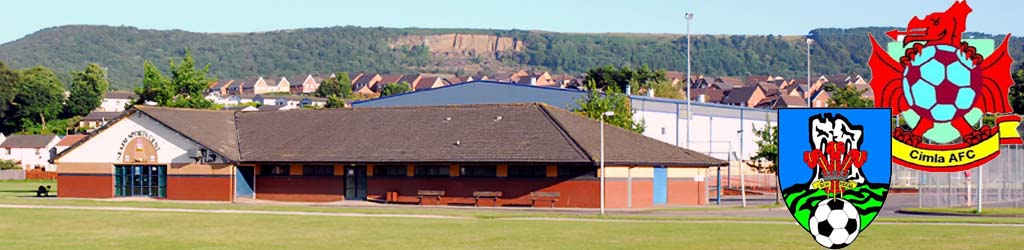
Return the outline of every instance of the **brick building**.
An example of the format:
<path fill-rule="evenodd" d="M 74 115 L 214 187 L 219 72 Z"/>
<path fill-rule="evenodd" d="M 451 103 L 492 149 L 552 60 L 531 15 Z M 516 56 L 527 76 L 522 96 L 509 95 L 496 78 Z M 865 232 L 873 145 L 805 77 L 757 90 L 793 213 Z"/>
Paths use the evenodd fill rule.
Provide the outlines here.
<path fill-rule="evenodd" d="M 100 129 L 56 158 L 60 197 L 96 197 L 145 196 L 178 200 L 214 200 L 229 201 L 239 197 L 284 201 L 313 201 L 368 200 L 406 203 L 473 204 L 476 193 L 501 193 L 497 203 L 502 206 L 530 206 L 541 193 L 558 196 L 542 206 L 575 207 L 596 207 L 600 206 L 598 171 L 600 147 L 598 122 L 545 104 L 498 104 L 494 105 L 473 105 L 252 112 L 216 111 L 137 107 L 121 118 Z M 605 131 L 607 206 L 612 208 L 705 204 L 707 200 L 704 180 L 709 166 L 724 166 L 725 162 L 606 124 Z M 443 191 L 441 197 L 421 201 L 419 195 L 422 191 Z"/>

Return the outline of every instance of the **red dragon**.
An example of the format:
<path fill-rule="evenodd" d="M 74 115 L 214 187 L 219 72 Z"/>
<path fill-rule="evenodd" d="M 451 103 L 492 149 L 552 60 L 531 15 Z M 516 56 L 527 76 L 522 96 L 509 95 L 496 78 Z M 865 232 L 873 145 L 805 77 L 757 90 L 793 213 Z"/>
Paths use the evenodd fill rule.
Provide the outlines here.
<path fill-rule="evenodd" d="M 916 42 L 911 48 L 906 49 L 905 54 L 897 61 L 890 57 L 871 34 L 868 34 L 874 49 L 868 63 L 873 76 L 869 84 L 874 91 L 875 107 L 890 107 L 894 116 L 911 108 L 903 93 L 903 72 L 913 59 L 920 54 L 921 49 L 927 46 L 946 45 L 957 47 L 965 53 L 966 57 L 971 59 L 976 67 L 980 66 L 982 70 L 981 82 L 971 84 L 980 84 L 978 95 L 973 105 L 985 113 L 1013 113 L 1008 101 L 1008 92 L 1013 82 L 1010 73 L 1011 66 L 1013 61 L 1008 52 L 1007 47 L 1010 38 L 1009 34 L 992 54 L 985 58 L 976 52 L 976 48 L 961 40 L 962 34 L 965 30 L 966 18 L 972 10 L 965 1 L 956 1 L 946 12 L 935 12 L 922 18 L 916 17 L 909 21 L 906 31 L 891 30 L 885 34 L 896 41 L 903 37 L 904 46 Z M 920 127 L 909 133 L 896 133 L 905 136 L 901 141 L 919 141 L 922 134 L 928 127 Z M 981 129 L 965 135 L 965 139 L 973 140 L 994 133 L 994 129 Z"/>

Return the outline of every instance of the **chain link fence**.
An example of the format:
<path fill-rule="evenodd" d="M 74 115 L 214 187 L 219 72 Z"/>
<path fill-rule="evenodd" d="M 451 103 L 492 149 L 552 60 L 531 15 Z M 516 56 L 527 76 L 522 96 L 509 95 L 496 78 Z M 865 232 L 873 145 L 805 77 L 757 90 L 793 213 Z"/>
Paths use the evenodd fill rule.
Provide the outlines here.
<path fill-rule="evenodd" d="M 932 173 L 915 170 L 898 165 L 893 164 L 892 189 L 897 192 L 904 191 L 916 191 L 919 207 L 976 207 L 980 196 L 983 207 L 1024 207 L 1024 148 L 1020 145 L 1002 145 L 1000 156 L 986 164 L 968 171 L 948 173 Z"/>

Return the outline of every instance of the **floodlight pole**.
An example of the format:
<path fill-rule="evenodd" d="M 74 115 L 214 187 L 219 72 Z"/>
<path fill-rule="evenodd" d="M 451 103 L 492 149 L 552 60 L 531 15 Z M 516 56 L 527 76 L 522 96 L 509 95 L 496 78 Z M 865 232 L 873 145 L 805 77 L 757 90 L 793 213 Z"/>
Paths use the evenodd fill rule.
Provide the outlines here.
<path fill-rule="evenodd" d="M 807 49 L 807 88 L 805 92 L 807 96 L 807 107 L 813 107 L 811 103 L 812 94 L 811 91 L 811 57 L 810 59 L 811 51 L 811 46 L 814 40 L 809 37 L 806 39 Z"/>
<path fill-rule="evenodd" d="M 744 155 L 743 140 L 744 142 L 744 134 L 745 130 L 741 122 L 741 130 L 737 131 L 740 133 L 740 139 L 741 143 L 740 150 L 740 154 L 737 158 L 739 166 L 741 181 L 740 179 L 741 189 L 741 207 L 746 207 L 745 179 L 744 167 L 742 158 Z M 770 125 L 770 120 L 769 123 Z"/>
<path fill-rule="evenodd" d="M 600 214 L 603 215 L 605 214 L 605 203 L 606 195 L 605 184 L 606 174 L 605 170 L 604 143 L 604 122 L 605 116 L 614 116 L 614 112 L 610 111 L 606 111 L 600 115 L 600 154 Z"/>
<path fill-rule="evenodd" d="M 687 73 L 686 78 L 684 82 L 686 85 L 686 94 L 687 116 L 687 148 L 691 147 L 690 143 L 691 125 L 692 121 L 691 108 L 691 82 L 691 58 L 690 49 L 691 45 L 690 38 L 690 22 L 693 18 L 693 13 L 685 13 L 686 24 L 687 50 Z"/>
<path fill-rule="evenodd" d="M 976 192 L 978 196 L 977 201 L 977 213 L 982 213 L 983 209 L 983 198 L 984 194 L 983 185 L 983 169 L 985 165 L 984 165 L 977 167 L 978 171 L 977 190 Z"/>

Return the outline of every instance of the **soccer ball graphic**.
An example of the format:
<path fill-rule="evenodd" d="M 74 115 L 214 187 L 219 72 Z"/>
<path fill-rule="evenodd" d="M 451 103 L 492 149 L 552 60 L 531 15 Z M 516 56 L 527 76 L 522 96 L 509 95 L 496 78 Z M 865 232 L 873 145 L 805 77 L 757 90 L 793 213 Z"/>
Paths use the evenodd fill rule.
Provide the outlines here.
<path fill-rule="evenodd" d="M 843 199 L 837 198 L 820 201 L 808 222 L 812 236 L 819 244 L 827 248 L 836 249 L 844 247 L 852 243 L 857 236 L 860 230 L 860 216 L 853 204 Z"/>
<path fill-rule="evenodd" d="M 961 137 L 960 132 L 953 125 L 954 119 L 965 119 L 968 125 L 977 127 L 982 117 L 981 110 L 973 107 L 979 88 L 980 84 L 971 84 L 981 81 L 981 68 L 974 66 L 973 61 L 956 47 L 945 45 L 925 46 L 904 70 L 903 81 L 904 96 L 910 105 L 910 110 L 902 114 L 910 127 L 927 126 L 926 122 L 932 122 L 931 127 L 923 133 L 923 138 L 939 143 L 949 143 Z"/>

